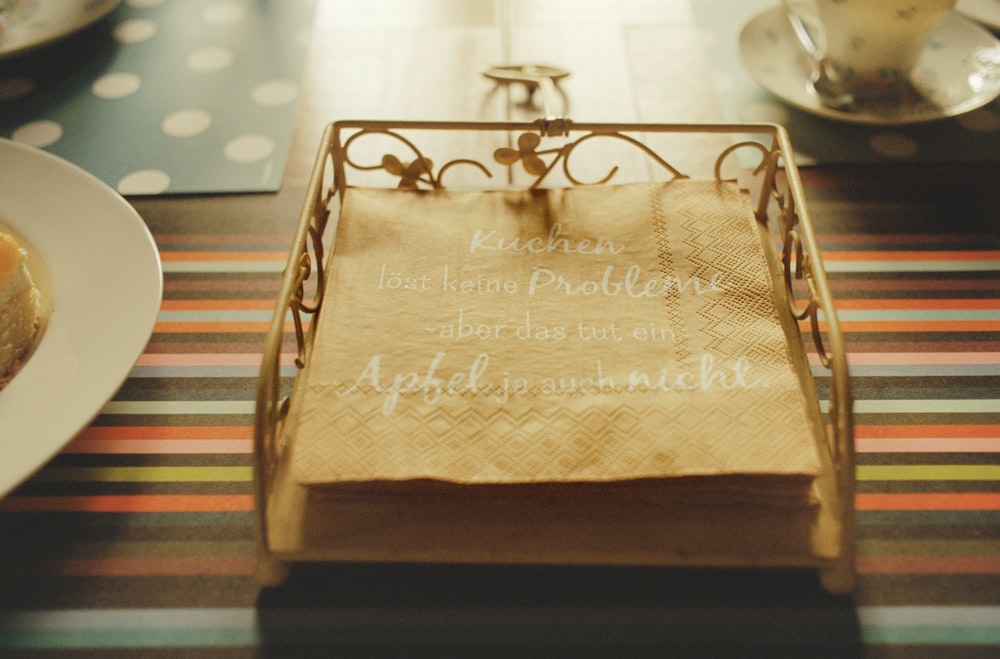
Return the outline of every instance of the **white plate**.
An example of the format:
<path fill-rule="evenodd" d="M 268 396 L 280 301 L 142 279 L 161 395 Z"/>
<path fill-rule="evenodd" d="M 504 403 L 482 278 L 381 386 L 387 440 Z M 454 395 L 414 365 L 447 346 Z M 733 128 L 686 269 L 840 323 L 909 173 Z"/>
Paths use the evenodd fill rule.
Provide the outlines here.
<path fill-rule="evenodd" d="M 146 224 L 123 198 L 84 170 L 39 149 L 0 139 L 0 221 L 24 241 L 44 268 L 43 278 L 48 280 L 51 313 L 36 350 L 0 394 L 0 496 L 7 493 L 47 461 L 88 424 L 122 384 L 150 338 L 162 298 L 162 271 L 158 251 Z"/>
<path fill-rule="evenodd" d="M 1000 31 L 1000 0 L 958 0 L 956 7 L 957 10 L 970 18 L 979 22 L 994 30 Z"/>
<path fill-rule="evenodd" d="M 927 122 L 959 115 L 986 105 L 1000 94 L 1000 42 L 985 29 L 956 15 L 951 16 L 937 32 L 918 63 L 913 79 L 931 102 L 898 107 L 870 108 L 855 112 L 843 111 L 823 106 L 808 85 L 810 64 L 781 8 L 775 7 L 756 16 L 743 29 L 739 38 L 740 57 L 749 74 L 762 86 L 786 102 L 807 112 L 837 120 L 862 124 L 897 125 Z"/>
<path fill-rule="evenodd" d="M 121 0 L 9 0 L 9 6 L 0 16 L 0 58 L 15 54 L 51 43 L 87 27 L 107 15 L 119 5 Z"/>

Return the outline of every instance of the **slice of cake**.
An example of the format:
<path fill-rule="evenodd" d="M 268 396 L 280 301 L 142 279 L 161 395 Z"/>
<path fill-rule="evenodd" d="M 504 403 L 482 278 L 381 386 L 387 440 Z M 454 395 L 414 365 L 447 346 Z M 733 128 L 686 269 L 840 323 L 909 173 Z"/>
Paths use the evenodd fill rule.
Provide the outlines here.
<path fill-rule="evenodd" d="M 11 235 L 0 233 L 0 387 L 3 387 L 20 367 L 32 344 L 38 329 L 39 302 L 40 295 L 26 266 L 26 253 Z"/>

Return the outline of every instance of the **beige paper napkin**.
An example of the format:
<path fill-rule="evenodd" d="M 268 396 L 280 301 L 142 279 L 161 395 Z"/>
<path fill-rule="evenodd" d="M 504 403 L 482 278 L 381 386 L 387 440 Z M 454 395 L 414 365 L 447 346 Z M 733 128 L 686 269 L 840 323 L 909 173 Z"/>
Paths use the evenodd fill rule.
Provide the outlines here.
<path fill-rule="evenodd" d="M 294 479 L 305 485 L 432 482 L 475 485 L 586 482 L 733 477 L 776 494 L 804 491 L 820 469 L 815 444 L 819 421 L 809 410 L 793 369 L 775 309 L 771 280 L 746 196 L 732 184 L 678 179 L 673 182 L 534 191 L 459 192 L 350 189 L 344 197 L 322 315 L 304 387 L 291 458 Z"/>

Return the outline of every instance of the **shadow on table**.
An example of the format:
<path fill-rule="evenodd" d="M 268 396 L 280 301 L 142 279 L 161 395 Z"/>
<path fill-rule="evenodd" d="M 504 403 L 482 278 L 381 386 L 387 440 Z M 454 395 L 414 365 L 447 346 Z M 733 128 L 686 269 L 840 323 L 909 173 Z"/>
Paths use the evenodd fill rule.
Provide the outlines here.
<path fill-rule="evenodd" d="M 854 657 L 862 656 L 859 623 L 851 599 L 826 594 L 813 571 L 583 567 L 366 565 L 296 566 L 283 586 L 262 590 L 257 605 L 258 627 L 264 656 L 328 656 L 339 651 L 350 657 L 386 656 L 639 657 Z"/>

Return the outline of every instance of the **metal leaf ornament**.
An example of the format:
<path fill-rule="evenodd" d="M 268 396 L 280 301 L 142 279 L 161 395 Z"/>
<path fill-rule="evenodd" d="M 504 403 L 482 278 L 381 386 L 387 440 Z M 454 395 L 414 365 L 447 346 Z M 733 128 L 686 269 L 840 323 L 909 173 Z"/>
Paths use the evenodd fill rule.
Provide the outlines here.
<path fill-rule="evenodd" d="M 382 159 L 382 167 L 391 174 L 400 177 L 400 181 L 398 187 L 404 189 L 417 189 L 422 176 L 428 174 L 432 171 L 433 164 L 431 160 L 427 158 L 419 158 L 407 164 L 402 163 L 399 159 L 390 154 L 385 154 Z"/>
<path fill-rule="evenodd" d="M 535 176 L 541 176 L 547 172 L 547 164 L 537 155 L 536 150 L 541 142 L 540 136 L 534 133 L 522 133 L 517 140 L 518 150 L 505 147 L 497 149 L 494 153 L 494 158 L 499 164 L 512 165 L 520 160 L 526 172 Z"/>

